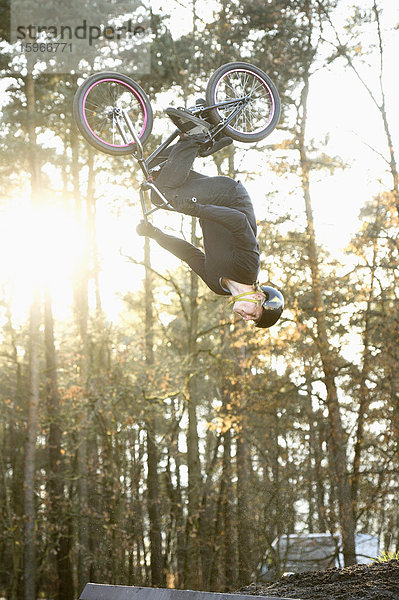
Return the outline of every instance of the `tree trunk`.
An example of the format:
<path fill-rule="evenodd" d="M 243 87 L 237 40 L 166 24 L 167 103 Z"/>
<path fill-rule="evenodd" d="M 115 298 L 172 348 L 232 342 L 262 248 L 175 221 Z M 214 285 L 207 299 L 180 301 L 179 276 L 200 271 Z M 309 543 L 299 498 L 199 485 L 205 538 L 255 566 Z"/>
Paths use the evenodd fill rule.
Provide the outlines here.
<path fill-rule="evenodd" d="M 49 520 L 53 529 L 53 541 L 57 567 L 58 587 L 57 600 L 73 600 L 75 596 L 72 575 L 72 567 L 70 557 L 71 543 L 68 519 L 68 508 L 65 501 L 64 492 L 64 461 L 62 453 L 61 442 L 62 431 L 61 426 L 60 403 L 57 376 L 57 366 L 54 339 L 54 327 L 50 291 L 46 287 L 45 294 L 45 340 L 47 411 L 49 423 L 48 448 L 49 469 L 48 478 L 49 510 Z"/>
<path fill-rule="evenodd" d="M 185 587 L 191 589 L 201 589 L 203 575 L 202 570 L 200 548 L 202 535 L 199 529 L 200 515 L 199 516 L 202 484 L 201 467 L 200 462 L 197 412 L 197 378 L 196 374 L 197 364 L 196 350 L 197 346 L 198 316 L 198 278 L 196 274 L 190 271 L 190 291 L 189 310 L 187 326 L 188 330 L 187 353 L 187 367 L 186 380 L 188 420 L 187 450 L 188 484 L 188 499 L 185 568 Z M 198 242 L 195 233 L 195 219 L 192 219 L 191 232 L 191 241 L 195 246 Z"/>
<path fill-rule="evenodd" d="M 221 494 L 222 498 L 224 542 L 223 563 L 224 561 L 224 587 L 225 591 L 230 591 L 234 589 L 236 580 L 236 566 L 235 547 L 233 531 L 233 514 L 232 497 L 229 491 L 231 487 L 233 477 L 231 459 L 231 449 L 232 433 L 230 428 L 223 435 L 223 454 L 222 489 Z"/>
<path fill-rule="evenodd" d="M 148 471 L 147 478 L 148 508 L 150 532 L 151 562 L 151 580 L 152 586 L 159 587 L 164 584 L 162 549 L 161 524 L 159 505 L 158 453 L 155 436 L 156 434 L 156 417 L 154 407 L 150 407 L 146 419 L 147 449 L 147 463 Z M 145 277 L 145 355 L 146 369 L 149 371 L 154 368 L 153 343 L 153 308 L 152 275 L 151 271 L 149 239 L 146 236 L 144 251 Z"/>
<path fill-rule="evenodd" d="M 25 447 L 24 468 L 24 505 L 25 527 L 24 566 L 24 600 L 36 600 L 36 557 L 35 546 L 36 538 L 34 492 L 36 441 L 39 398 L 40 389 L 39 370 L 40 338 L 40 295 L 37 283 L 35 280 L 30 315 L 29 348 L 29 373 L 30 377 L 27 431 Z M 31 203 L 33 207 L 37 206 L 40 186 L 40 167 L 35 150 L 37 145 L 36 134 L 36 109 L 35 84 L 32 74 L 33 66 L 28 64 L 28 73 L 25 79 L 25 89 L 27 108 L 27 119 L 31 189 Z"/>
<path fill-rule="evenodd" d="M 180 427 L 178 419 L 176 415 L 175 401 L 172 401 L 172 422 L 174 423 L 171 436 L 171 440 L 169 452 L 174 461 L 174 467 L 176 482 L 174 490 L 171 477 L 170 482 L 172 505 L 171 509 L 175 524 L 175 532 L 176 537 L 175 541 L 176 553 L 175 587 L 179 589 L 183 587 L 184 581 L 185 540 L 184 513 L 180 472 L 181 462 L 178 445 L 179 441 Z"/>
<path fill-rule="evenodd" d="M 25 447 L 24 472 L 24 500 L 25 534 L 24 569 L 24 600 L 36 600 L 36 551 L 35 547 L 36 541 L 36 513 L 34 500 L 35 496 L 35 462 L 37 427 L 39 398 L 39 363 L 40 341 L 40 304 L 37 288 L 34 293 L 30 314 L 30 350 L 29 371 L 30 375 L 27 432 Z"/>
<path fill-rule="evenodd" d="M 12 546 L 12 562 L 11 569 L 8 565 L 9 581 L 6 597 L 10 600 L 18 600 L 23 597 L 22 580 L 21 576 L 23 543 L 21 532 L 21 524 L 23 520 L 23 484 L 24 438 L 21 434 L 21 415 L 23 411 L 22 406 L 26 404 L 23 391 L 22 371 L 18 356 L 16 333 L 12 324 L 11 303 L 7 303 L 5 308 L 7 321 L 5 329 L 9 334 L 12 351 L 12 357 L 15 367 L 15 377 L 14 382 L 10 382 L 13 388 L 12 394 L 13 402 L 9 412 L 8 422 L 6 426 L 8 433 L 8 448 L 10 464 L 12 475 L 10 479 L 10 491 L 7 490 L 6 473 L 6 466 L 0 455 L 0 463 L 3 471 L 5 499 L 4 505 L 8 523 L 8 528 Z"/>
<path fill-rule="evenodd" d="M 148 501 L 148 509 L 150 528 L 151 566 L 151 585 L 155 587 L 159 587 L 163 586 L 163 571 L 162 548 L 162 543 L 160 522 L 159 501 L 158 464 L 158 453 L 155 439 L 154 422 L 154 418 L 147 418 L 147 462 L 148 472 L 147 479 Z"/>
<path fill-rule="evenodd" d="M 140 434 L 138 436 L 134 435 L 131 452 L 133 457 L 131 468 L 132 494 L 132 516 L 131 520 L 135 547 L 135 561 L 133 565 L 135 568 L 134 576 L 132 573 L 132 581 L 127 585 L 147 585 L 150 583 L 143 574 L 142 563 L 146 564 L 146 555 L 144 550 L 144 531 L 143 526 L 145 519 L 143 512 L 143 501 L 140 492 L 142 481 L 142 477 L 144 444 L 141 443 Z"/>
<path fill-rule="evenodd" d="M 248 476 L 248 451 L 247 442 L 242 430 L 236 434 L 237 484 L 237 526 L 238 548 L 238 585 L 241 586 L 249 584 L 251 580 L 252 570 L 252 556 L 250 515 L 250 511 L 248 495 L 248 487 L 249 483 Z"/>
<path fill-rule="evenodd" d="M 333 462 L 333 471 L 338 494 L 340 527 L 342 538 L 345 567 L 356 563 L 355 545 L 355 530 L 351 500 L 351 493 L 347 465 L 345 433 L 342 426 L 335 375 L 334 359 L 328 338 L 324 304 L 322 298 L 318 255 L 316 243 L 310 193 L 309 180 L 310 169 L 305 146 L 305 133 L 307 113 L 307 101 L 309 89 L 309 75 L 305 74 L 301 101 L 302 117 L 300 121 L 300 130 L 298 138 L 302 184 L 306 210 L 307 222 L 308 252 L 309 265 L 311 273 L 314 309 L 317 326 L 317 342 L 324 373 L 324 382 L 327 393 L 328 416 L 331 434 L 331 458 Z"/>
<path fill-rule="evenodd" d="M 366 414 L 370 401 L 370 394 L 366 383 L 369 375 L 371 356 L 369 348 L 371 329 L 371 309 L 374 294 L 375 275 L 377 256 L 377 246 L 376 239 L 373 240 L 373 257 L 372 261 L 368 296 L 367 301 L 363 334 L 363 347 L 362 368 L 360 377 L 359 396 L 359 407 L 356 431 L 356 440 L 354 448 L 354 452 L 351 487 L 353 512 L 356 521 L 360 478 L 361 455 L 364 442 L 364 429 Z"/>
<path fill-rule="evenodd" d="M 322 425 L 317 414 L 314 413 L 312 405 L 312 389 L 311 385 L 309 367 L 305 366 L 305 373 L 307 392 L 307 403 L 306 405 L 307 419 L 309 423 L 309 452 L 310 460 L 314 459 L 310 466 L 309 478 L 311 482 L 311 497 L 309 497 L 309 503 L 316 502 L 317 522 L 317 532 L 326 533 L 325 502 L 325 491 L 321 465 L 322 457 L 321 443 L 320 439 L 322 432 Z M 316 428 L 314 422 L 317 415 L 317 423 Z M 309 525 L 309 532 L 312 532 Z"/>
<path fill-rule="evenodd" d="M 86 200 L 87 243 L 88 241 L 87 258 L 88 262 L 91 255 L 92 263 L 92 270 L 95 288 L 96 310 L 97 316 L 100 316 L 102 312 L 102 306 L 99 279 L 99 273 L 100 269 L 99 262 L 97 242 L 96 213 L 95 182 L 95 177 L 96 173 L 95 168 L 95 161 L 94 150 L 89 146 L 88 153 L 88 178 Z"/>
<path fill-rule="evenodd" d="M 240 421 L 236 437 L 236 456 L 237 478 L 237 527 L 238 549 L 238 586 L 246 585 L 250 582 L 252 573 L 252 552 L 251 525 L 249 499 L 249 467 L 248 444 L 245 436 L 246 420 L 242 410 L 240 410 Z M 237 362 L 239 371 L 239 402 L 242 407 L 244 404 L 244 394 L 245 386 L 244 382 L 245 370 L 245 347 L 241 345 Z"/>
<path fill-rule="evenodd" d="M 88 512 L 89 508 L 88 493 L 88 426 L 89 416 L 87 407 L 85 402 L 81 409 L 77 429 L 77 452 L 79 515 L 77 526 L 78 548 L 78 587 L 80 592 L 89 579 L 89 554 L 90 550 L 89 539 L 89 523 Z M 86 249 L 74 278 L 74 301 L 75 315 L 80 342 L 79 377 L 79 384 L 83 392 L 84 398 L 87 398 L 89 375 L 88 334 L 88 268 L 87 239 L 85 236 Z M 79 225 L 79 234 L 84 237 L 84 226 L 82 214 L 82 206 L 79 182 L 79 157 L 77 133 L 76 127 L 72 124 L 70 141 L 72 158 L 71 168 L 73 188 L 75 217 Z"/>

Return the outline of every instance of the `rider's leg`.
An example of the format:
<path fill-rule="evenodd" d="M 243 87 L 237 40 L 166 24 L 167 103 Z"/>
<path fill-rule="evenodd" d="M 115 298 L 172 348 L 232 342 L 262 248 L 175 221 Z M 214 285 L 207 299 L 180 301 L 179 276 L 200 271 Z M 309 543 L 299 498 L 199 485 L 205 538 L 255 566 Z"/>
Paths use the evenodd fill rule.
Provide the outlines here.
<path fill-rule="evenodd" d="M 228 211 L 244 215 L 251 228 L 255 235 L 257 230 L 256 219 L 252 202 L 250 197 L 243 186 L 238 182 L 231 180 L 229 184 L 229 178 L 208 178 L 205 184 L 208 184 L 210 179 L 214 190 L 218 187 L 220 192 L 224 187 L 229 192 L 225 195 L 220 193 L 213 196 L 203 197 L 201 187 L 205 180 L 199 180 L 203 183 L 199 183 L 197 193 L 200 198 L 195 198 L 195 202 L 189 197 L 185 195 L 177 194 L 178 197 L 174 199 L 175 208 L 181 212 L 204 219 L 210 219 L 218 222 L 223 226 L 223 215 L 228 215 Z M 217 216 L 213 219 L 208 215 L 215 215 Z M 226 227 L 228 228 L 226 220 Z M 217 218 L 221 215 L 220 219 Z"/>
<path fill-rule="evenodd" d="M 188 174 L 180 179 L 180 185 L 170 186 L 168 189 L 168 180 L 165 186 L 161 186 L 168 197 L 168 199 L 172 205 L 179 200 L 188 200 L 194 197 L 199 204 L 208 204 L 229 207 L 244 213 L 254 227 L 256 223 L 252 202 L 249 195 L 244 186 L 240 182 L 225 176 L 205 176 L 191 170 L 189 177 Z M 181 167 L 184 163 L 185 155 L 191 153 L 189 159 L 191 162 L 195 157 L 195 148 L 193 149 L 192 145 L 187 143 L 187 151 L 184 145 L 179 143 L 175 146 L 176 150 L 171 153 L 168 163 L 162 170 L 161 174 L 156 181 L 156 185 L 161 180 L 160 184 L 164 183 L 165 167 L 173 167 L 179 173 Z M 178 160 L 171 161 L 175 156 Z M 179 145 L 179 153 L 176 151 Z"/>
<path fill-rule="evenodd" d="M 252 203 L 250 197 L 242 184 L 228 177 L 220 176 L 212 177 L 202 176 L 190 170 L 200 148 L 205 136 L 198 135 L 196 136 L 185 136 L 175 145 L 171 147 L 169 156 L 156 180 L 156 184 L 171 204 L 178 198 L 190 199 L 194 196 L 200 204 L 209 204 L 229 207 L 244 213 L 254 230 L 256 230 L 256 220 Z"/>
<path fill-rule="evenodd" d="M 211 128 L 211 123 L 207 121 L 206 116 L 199 118 L 193 115 L 187 110 L 181 108 L 175 109 L 170 107 L 165 111 L 169 117 L 178 128 L 184 133 L 190 135 L 200 133 L 207 133 Z M 204 142 L 199 150 L 199 156 L 204 157 L 208 156 L 218 151 L 232 143 L 232 138 L 225 136 L 222 132 L 213 139 L 210 136 L 208 140 L 204 140 Z M 199 99 L 196 104 L 199 105 L 205 103 L 205 100 Z"/>
<path fill-rule="evenodd" d="M 200 204 L 210 204 L 230 207 L 244 213 L 251 224 L 255 229 L 256 223 L 252 203 L 244 187 L 239 183 L 228 177 L 219 176 L 215 177 L 202 176 L 190 170 L 206 136 L 206 134 L 192 136 L 186 135 L 176 144 L 168 149 L 170 152 L 167 160 L 156 179 L 156 185 L 165 196 L 172 206 L 177 199 L 182 198 L 190 199 L 195 196 Z M 152 193 L 152 200 L 159 205 L 159 199 Z"/>
<path fill-rule="evenodd" d="M 205 138 L 205 134 L 192 136 L 186 136 L 179 140 L 177 144 L 173 146 L 166 162 L 156 180 L 156 184 L 166 196 L 173 197 L 173 191 L 183 185 L 187 179 L 199 149 Z"/>

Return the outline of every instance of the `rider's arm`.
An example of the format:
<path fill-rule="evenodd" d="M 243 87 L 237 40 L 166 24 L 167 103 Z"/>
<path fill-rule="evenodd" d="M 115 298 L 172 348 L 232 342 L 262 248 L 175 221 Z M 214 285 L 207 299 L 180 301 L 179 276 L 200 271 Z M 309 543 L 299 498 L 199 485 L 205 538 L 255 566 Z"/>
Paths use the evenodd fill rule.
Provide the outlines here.
<path fill-rule="evenodd" d="M 204 275 L 205 256 L 203 252 L 191 244 L 179 238 L 167 234 L 156 228 L 151 237 L 157 241 L 157 243 L 180 259 L 187 263 L 193 271 L 201 277 L 205 276 Z"/>

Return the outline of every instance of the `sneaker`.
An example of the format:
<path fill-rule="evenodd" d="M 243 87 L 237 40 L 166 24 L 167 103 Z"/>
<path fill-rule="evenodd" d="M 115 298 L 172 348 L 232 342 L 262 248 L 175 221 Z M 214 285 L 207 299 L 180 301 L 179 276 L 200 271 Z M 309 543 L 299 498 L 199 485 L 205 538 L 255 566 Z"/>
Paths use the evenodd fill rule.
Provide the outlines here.
<path fill-rule="evenodd" d="M 182 132 L 186 134 L 193 135 L 200 133 L 207 133 L 211 127 L 211 125 L 202 119 L 196 117 L 189 112 L 184 109 L 180 108 L 175 109 L 170 107 L 166 109 L 166 113 L 172 121 Z"/>
<path fill-rule="evenodd" d="M 209 147 L 209 143 L 205 143 L 200 149 L 198 155 L 202 157 L 206 157 L 210 155 L 215 153 L 225 147 L 229 145 L 233 142 L 232 137 L 224 136 L 211 143 Z"/>

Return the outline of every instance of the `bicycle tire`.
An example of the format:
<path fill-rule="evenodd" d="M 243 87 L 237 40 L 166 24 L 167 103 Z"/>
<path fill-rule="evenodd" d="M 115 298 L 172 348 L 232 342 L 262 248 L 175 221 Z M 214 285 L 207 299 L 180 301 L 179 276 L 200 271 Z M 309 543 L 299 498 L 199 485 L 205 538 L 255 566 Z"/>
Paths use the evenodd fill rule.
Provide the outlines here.
<path fill-rule="evenodd" d="M 73 103 L 73 113 L 75 121 L 82 135 L 88 143 L 98 150 L 116 156 L 127 155 L 135 151 L 136 145 L 127 129 L 129 140 L 127 144 L 116 125 L 115 115 L 117 110 L 127 109 L 131 121 L 136 130 L 141 143 L 144 144 L 151 132 L 153 123 L 153 116 L 151 104 L 146 94 L 139 84 L 129 77 L 120 73 L 110 72 L 99 72 L 87 78 L 76 91 Z"/>
<path fill-rule="evenodd" d="M 223 129 L 223 133 L 237 141 L 249 143 L 262 140 L 272 132 L 276 126 L 280 116 L 281 104 L 277 88 L 269 76 L 263 71 L 254 65 L 243 62 L 232 62 L 223 65 L 216 70 L 208 81 L 206 92 L 206 101 L 209 106 L 223 101 L 245 96 L 252 96 L 252 98 L 237 117 Z M 208 119 L 216 125 L 226 118 L 232 111 L 228 108 L 215 108 L 208 111 Z"/>

